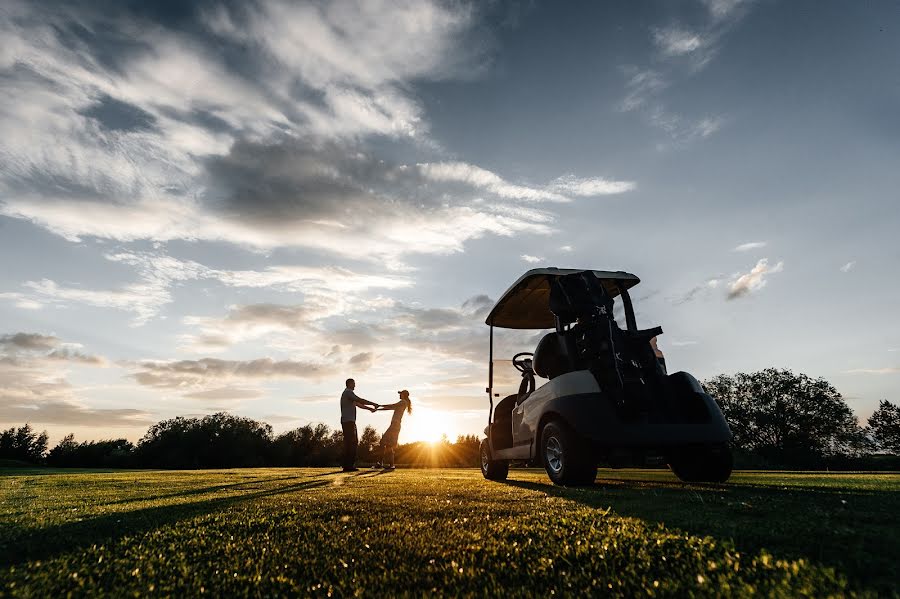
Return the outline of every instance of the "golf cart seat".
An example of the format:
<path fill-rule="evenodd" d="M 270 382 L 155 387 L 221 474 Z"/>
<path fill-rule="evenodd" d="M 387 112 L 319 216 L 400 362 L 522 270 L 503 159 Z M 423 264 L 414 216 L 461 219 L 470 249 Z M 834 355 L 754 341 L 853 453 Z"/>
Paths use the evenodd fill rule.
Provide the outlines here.
<path fill-rule="evenodd" d="M 543 378 L 553 379 L 560 375 L 575 370 L 575 361 L 576 351 L 574 337 L 568 331 L 563 333 L 551 332 L 544 336 L 538 344 L 534 352 L 533 365 L 534 373 Z"/>

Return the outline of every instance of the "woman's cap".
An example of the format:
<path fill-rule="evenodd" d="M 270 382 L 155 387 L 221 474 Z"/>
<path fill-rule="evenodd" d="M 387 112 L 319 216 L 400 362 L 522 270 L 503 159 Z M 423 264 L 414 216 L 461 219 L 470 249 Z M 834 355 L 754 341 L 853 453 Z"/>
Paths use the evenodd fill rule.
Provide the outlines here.
<path fill-rule="evenodd" d="M 409 391 L 407 390 L 401 390 L 403 391 L 398 391 L 398 395 L 399 393 L 401 396 L 405 395 L 409 395 Z"/>

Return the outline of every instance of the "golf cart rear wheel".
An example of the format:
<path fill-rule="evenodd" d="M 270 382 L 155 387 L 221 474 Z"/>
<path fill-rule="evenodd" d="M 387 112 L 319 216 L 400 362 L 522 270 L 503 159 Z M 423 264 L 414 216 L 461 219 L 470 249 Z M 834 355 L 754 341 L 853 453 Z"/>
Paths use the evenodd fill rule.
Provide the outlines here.
<path fill-rule="evenodd" d="M 669 465 L 673 473 L 681 480 L 685 482 L 699 482 L 722 483 L 726 482 L 731 474 L 733 466 L 733 457 L 730 448 L 727 444 L 716 444 L 714 445 L 693 445 L 680 448 L 672 453 L 669 457 Z"/>
<path fill-rule="evenodd" d="M 480 454 L 481 468 L 484 477 L 489 480 L 496 481 L 502 481 L 507 479 L 509 468 L 509 462 L 500 460 L 492 460 L 490 454 L 490 449 L 487 440 L 483 440 L 481 444 Z"/>
<path fill-rule="evenodd" d="M 569 486 L 580 486 L 592 484 L 596 478 L 597 470 L 597 464 L 591 455 L 590 448 L 567 426 L 562 421 L 554 420 L 544 426 L 541 436 L 540 445 L 540 455 L 548 475 L 552 482 L 558 485 Z"/>

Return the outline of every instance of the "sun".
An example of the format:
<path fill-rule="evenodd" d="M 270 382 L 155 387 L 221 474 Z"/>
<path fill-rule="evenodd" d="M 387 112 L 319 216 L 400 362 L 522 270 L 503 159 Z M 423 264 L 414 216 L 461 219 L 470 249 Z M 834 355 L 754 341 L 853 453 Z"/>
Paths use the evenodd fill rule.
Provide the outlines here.
<path fill-rule="evenodd" d="M 437 411 L 425 409 L 414 409 L 414 411 L 409 417 L 409 422 L 404 418 L 403 425 L 403 432 L 409 434 L 405 435 L 410 441 L 423 441 L 432 443 L 439 442 L 443 435 L 447 434 L 449 438 L 448 422 L 445 414 Z"/>

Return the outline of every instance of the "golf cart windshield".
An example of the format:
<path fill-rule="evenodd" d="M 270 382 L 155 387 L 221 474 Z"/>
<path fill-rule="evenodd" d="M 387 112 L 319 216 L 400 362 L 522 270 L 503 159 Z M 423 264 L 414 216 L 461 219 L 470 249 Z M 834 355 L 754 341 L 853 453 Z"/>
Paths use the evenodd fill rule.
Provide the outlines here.
<path fill-rule="evenodd" d="M 637 276 L 623 271 L 590 271 L 586 269 L 572 269 L 542 268 L 528 271 L 513 284 L 501 297 L 488 315 L 485 322 L 492 327 L 518 329 L 547 329 L 556 327 L 556 319 L 550 309 L 550 291 L 552 282 L 562 276 L 585 271 L 592 272 L 600 281 L 611 298 L 618 296 L 621 289 L 628 289 L 641 282 Z"/>

